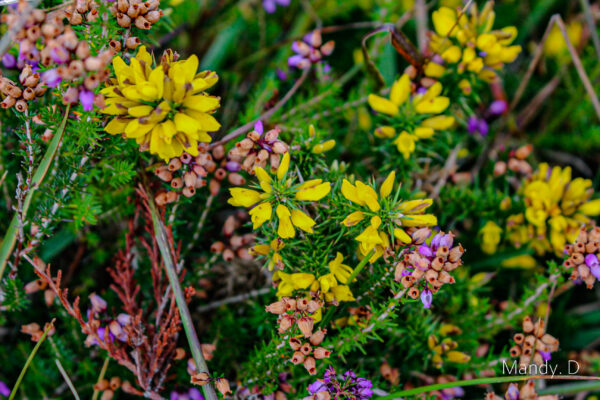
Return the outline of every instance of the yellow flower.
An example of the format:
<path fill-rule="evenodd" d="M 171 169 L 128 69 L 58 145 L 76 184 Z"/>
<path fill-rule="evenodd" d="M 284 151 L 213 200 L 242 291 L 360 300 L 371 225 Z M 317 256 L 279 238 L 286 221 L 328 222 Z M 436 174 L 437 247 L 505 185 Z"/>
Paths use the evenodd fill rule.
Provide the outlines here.
<path fill-rule="evenodd" d="M 280 271 L 276 271 L 273 275 L 273 282 L 278 282 L 278 289 L 277 296 L 282 297 L 291 296 L 294 291 L 308 289 L 315 281 L 315 275 L 308 273 L 296 273 L 290 274 Z"/>
<path fill-rule="evenodd" d="M 285 247 L 285 243 L 281 239 L 278 238 L 271 240 L 270 244 L 262 244 L 256 245 L 250 249 L 249 253 L 255 255 L 270 256 L 267 266 L 270 271 L 276 266 L 280 269 L 283 269 L 284 265 L 282 255 L 281 257 L 280 251 Z"/>
<path fill-rule="evenodd" d="M 462 352 L 455 350 L 458 346 L 457 342 L 454 341 L 449 338 L 444 338 L 441 342 L 433 335 L 428 336 L 428 346 L 433 352 L 432 360 L 435 367 L 440 369 L 445 361 L 456 363 L 465 363 L 470 360 L 470 356 Z"/>
<path fill-rule="evenodd" d="M 428 63 L 425 67 L 424 71 L 426 75 L 435 78 L 440 78 L 446 73 L 455 75 L 469 72 L 473 73 L 481 79 L 488 81 L 498 79 L 494 70 L 500 69 L 504 64 L 514 61 L 521 51 L 521 46 L 511 44 L 517 36 L 517 29 L 511 26 L 500 29 L 493 29 L 495 17 L 492 1 L 488 1 L 480 11 L 475 7 L 471 7 L 469 15 L 463 13 L 459 19 L 457 9 L 442 7 L 432 13 L 432 19 L 435 32 L 431 32 L 429 45 L 431 50 L 443 60 L 443 64 L 436 60 Z M 468 88 L 461 86 L 463 91 Z"/>
<path fill-rule="evenodd" d="M 553 57 L 561 62 L 565 62 L 569 60 L 570 56 L 568 52 L 567 44 L 557 24 L 555 24 L 551 30 L 544 45 L 544 54 L 550 57 Z M 570 43 L 576 48 L 581 43 L 583 31 L 583 27 L 580 21 L 574 21 L 566 25 L 567 33 Z"/>
<path fill-rule="evenodd" d="M 231 197 L 228 201 L 232 206 L 253 207 L 249 212 L 253 225 L 253 229 L 257 229 L 265 223 L 275 217 L 277 224 L 277 234 L 282 238 L 293 238 L 296 234 L 295 227 L 309 233 L 313 233 L 313 226 L 317 223 L 300 208 L 298 202 L 307 201 L 318 201 L 330 193 L 331 187 L 330 182 L 324 182 L 320 179 L 309 180 L 301 184 L 293 185 L 293 179 L 287 179 L 290 162 L 290 153 L 285 153 L 274 177 L 260 167 L 255 167 L 255 175 L 258 180 L 257 190 L 242 188 L 230 188 Z"/>
<path fill-rule="evenodd" d="M 384 254 L 384 250 L 390 245 L 388 234 L 404 243 L 411 242 L 410 236 L 402 229 L 403 227 L 432 226 L 437 224 L 437 218 L 431 214 L 424 214 L 425 210 L 432 204 L 432 199 L 403 201 L 394 199 L 392 195 L 396 172 L 392 171 L 386 178 L 380 187 L 379 194 L 370 186 L 358 181 L 353 184 L 344 178 L 341 188 L 343 197 L 350 201 L 353 207 L 358 209 L 349 214 L 341 223 L 349 228 L 360 224 L 364 226 L 362 232 L 355 238 L 359 243 L 360 253 L 364 256 L 374 251 L 370 259 L 371 263 Z M 368 217 L 368 224 L 363 224 Z"/>
<path fill-rule="evenodd" d="M 417 141 L 421 139 L 429 139 L 434 135 L 436 130 L 444 130 L 450 128 L 454 123 L 454 116 L 439 115 L 448 109 L 450 103 L 449 98 L 441 96 L 442 86 L 438 81 L 422 94 L 411 95 L 411 83 L 408 75 L 404 73 L 392 86 L 389 99 L 372 94 L 367 99 L 372 109 L 382 114 L 388 125 L 378 127 L 375 131 L 375 136 L 381 138 L 394 138 L 393 142 L 406 160 L 415 150 Z M 397 137 L 396 131 L 401 132 Z"/>
<path fill-rule="evenodd" d="M 492 221 L 488 221 L 480 231 L 480 233 L 482 236 L 482 240 L 481 247 L 484 252 L 488 254 L 492 254 L 496 252 L 498 244 L 500 243 L 502 230 L 497 224 Z"/>
<path fill-rule="evenodd" d="M 544 163 L 539 166 L 538 171 L 525 181 L 521 191 L 526 208 L 524 213 L 511 216 L 508 221 L 507 230 L 509 239 L 518 247 L 524 244 L 529 244 L 539 255 L 553 249 L 557 255 L 561 254 L 565 244 L 574 242 L 581 227 L 590 222 L 590 218 L 600 214 L 600 199 L 590 200 L 593 194 L 592 183 L 589 179 L 578 178 L 572 179 L 570 167 L 562 168 L 558 167 L 550 168 L 548 164 Z"/>
<path fill-rule="evenodd" d="M 116 77 L 111 84 L 100 92 L 106 97 L 106 106 L 101 112 L 115 116 L 104 128 L 110 134 L 122 134 L 128 138 L 135 139 L 140 146 L 165 160 L 180 156 L 184 151 L 194 156 L 198 155 L 198 142 L 211 142 L 211 136 L 207 133 L 217 131 L 221 126 L 211 115 L 220 105 L 220 98 L 208 95 L 204 92 L 217 82 L 218 78 L 214 72 L 208 71 L 197 73 L 199 62 L 195 54 L 186 60 L 174 61 L 172 53 L 165 53 L 161 60 L 161 64 L 152 69 L 153 59 L 142 45 L 136 56 L 132 58 L 129 65 L 118 55 L 112 60 Z"/>
<path fill-rule="evenodd" d="M 341 253 L 337 252 L 335 259 L 328 264 L 330 272 L 335 276 L 336 280 L 342 283 L 349 283 L 348 280 L 353 272 L 352 268 L 346 265 L 342 264 L 343 260 L 343 256 Z"/>

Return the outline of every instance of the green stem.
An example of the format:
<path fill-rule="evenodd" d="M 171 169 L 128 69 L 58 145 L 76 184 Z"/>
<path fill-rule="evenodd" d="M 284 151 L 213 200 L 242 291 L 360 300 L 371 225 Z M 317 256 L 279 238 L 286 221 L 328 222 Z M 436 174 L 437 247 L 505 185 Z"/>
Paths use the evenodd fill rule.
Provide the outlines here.
<path fill-rule="evenodd" d="M 443 389 L 457 387 L 472 386 L 484 384 L 488 384 L 542 379 L 575 380 L 600 380 L 600 377 L 570 375 L 529 375 L 527 376 L 508 376 L 500 377 L 482 378 L 467 380 L 461 380 L 418 387 L 416 388 L 400 391 L 384 396 L 377 398 L 380 400 L 389 400 L 407 396 L 416 395 Z"/>
<path fill-rule="evenodd" d="M 148 194 L 148 203 L 153 223 L 154 233 L 167 273 L 170 285 L 175 297 L 184 330 L 186 334 L 195 364 L 197 372 L 204 372 L 209 374 L 208 367 L 202 353 L 201 348 L 183 292 L 181 287 L 173 258 L 168 243 L 166 229 L 154 202 L 153 197 Z M 217 400 L 217 396 L 212 385 L 210 383 L 202 386 L 204 397 L 208 400 Z"/>
<path fill-rule="evenodd" d="M 42 159 L 40 164 L 32 177 L 31 184 L 23 202 L 21 213 L 22 218 L 25 219 L 29 207 L 34 193 L 41 185 L 44 178 L 47 173 L 54 158 L 64 133 L 67 122 L 70 109 L 70 105 L 67 105 L 62 121 L 55 133 Z M 15 245 L 17 238 L 19 226 L 19 214 L 13 215 L 13 217 L 0 246 L 0 280 L 1 280 L 9 258 Z"/>
<path fill-rule="evenodd" d="M 353 271 L 348 280 L 346 284 L 350 286 L 351 283 L 361 271 L 365 266 L 373 255 L 376 249 L 372 249 L 361 261 Z"/>
<path fill-rule="evenodd" d="M 560 395 L 570 395 L 582 392 L 591 391 L 596 391 L 600 390 L 600 382 L 588 381 L 584 382 L 581 382 L 550 386 L 543 389 L 537 391 L 539 395 L 555 394 Z"/>
<path fill-rule="evenodd" d="M 43 343 L 49 332 L 53 328 L 54 320 L 48 324 L 41 337 L 34 347 L 27 360 L 14 386 L 8 399 L 9 400 L 13 400 L 28 369 L 42 343 Z"/>
<path fill-rule="evenodd" d="M 68 375 L 64 369 L 58 358 L 55 361 L 56 365 L 72 393 L 76 400 L 80 400 L 80 398 L 75 387 L 72 382 Z"/>

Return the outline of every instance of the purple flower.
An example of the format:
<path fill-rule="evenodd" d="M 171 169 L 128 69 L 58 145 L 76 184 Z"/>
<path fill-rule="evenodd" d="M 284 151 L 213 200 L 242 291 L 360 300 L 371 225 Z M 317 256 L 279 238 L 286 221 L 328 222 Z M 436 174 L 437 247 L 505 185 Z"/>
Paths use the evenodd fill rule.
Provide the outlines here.
<path fill-rule="evenodd" d="M 470 134 L 473 134 L 477 132 L 483 137 L 487 136 L 489 131 L 489 127 L 487 123 L 484 119 L 480 119 L 475 116 L 470 116 L 467 122 L 467 129 Z"/>
<path fill-rule="evenodd" d="M 13 55 L 9 53 L 5 53 L 3 57 L 2 58 L 2 62 L 5 68 L 10 69 L 15 68 L 17 65 L 17 61 L 16 59 Z"/>
<path fill-rule="evenodd" d="M 592 267 L 591 266 L 590 270 L 592 274 L 596 279 L 600 280 L 600 265 L 596 265 Z"/>
<path fill-rule="evenodd" d="M 542 357 L 544 361 L 550 361 L 552 357 L 550 352 L 547 352 L 539 350 L 538 351 Z"/>
<path fill-rule="evenodd" d="M 291 48 L 296 54 L 288 58 L 288 64 L 291 68 L 306 69 L 310 68 L 311 65 L 321 62 L 324 56 L 329 56 L 333 52 L 335 45 L 335 41 L 330 41 L 323 43 L 321 34 L 319 30 L 316 30 L 305 35 L 302 40 L 294 41 L 291 46 Z M 327 69 L 324 73 L 328 73 Z"/>
<path fill-rule="evenodd" d="M 129 325 L 131 322 L 131 317 L 129 314 L 121 313 L 117 315 L 117 320 L 120 325 L 123 326 Z"/>
<path fill-rule="evenodd" d="M 56 70 L 57 69 L 52 69 L 45 71 L 42 75 L 42 81 L 49 87 L 53 88 L 57 86 L 62 80 L 62 79 Z"/>
<path fill-rule="evenodd" d="M 310 385 L 309 384 L 308 389 L 311 394 L 315 394 L 322 391 L 328 391 L 326 383 L 325 383 L 321 381 L 317 380 Z"/>
<path fill-rule="evenodd" d="M 254 130 L 260 134 L 262 135 L 264 131 L 264 129 L 263 124 L 261 120 L 259 120 L 255 123 L 254 128 Z"/>
<path fill-rule="evenodd" d="M 88 90 L 82 88 L 79 93 L 79 99 L 83 107 L 84 111 L 91 111 L 93 110 L 94 98 L 94 93 Z"/>
<path fill-rule="evenodd" d="M 429 289 L 425 288 L 421 293 L 420 298 L 423 304 L 424 308 L 429 309 L 431 306 L 433 297 L 432 293 Z"/>
<path fill-rule="evenodd" d="M 499 115 L 504 113 L 508 108 L 507 102 L 504 100 L 494 100 L 496 101 L 492 102 L 489 108 L 490 113 L 494 115 Z"/>
<path fill-rule="evenodd" d="M 204 400 L 204 398 L 201 393 L 197 388 L 191 388 L 187 391 L 175 391 L 171 392 L 170 396 L 170 400 Z"/>
<path fill-rule="evenodd" d="M 419 246 L 418 250 L 420 254 L 426 257 L 431 257 L 434 255 L 430 247 L 425 244 L 421 244 L 423 245 Z"/>
<path fill-rule="evenodd" d="M 107 302 L 102 298 L 95 293 L 91 293 L 89 298 L 91 303 L 92 309 L 94 313 L 100 313 L 106 310 L 107 306 Z"/>
<path fill-rule="evenodd" d="M 50 55 L 52 59 L 55 63 L 62 64 L 70 60 L 70 55 L 68 51 L 63 47 L 61 46 L 56 46 L 58 47 L 53 47 L 50 51 Z"/>
<path fill-rule="evenodd" d="M 275 12 L 277 7 L 277 5 L 284 7 L 285 7 L 289 6 L 290 2 L 290 0 L 263 0 L 263 7 L 267 13 L 271 14 Z"/>
<path fill-rule="evenodd" d="M 586 254 L 585 261 L 586 265 L 590 268 L 592 268 L 599 265 L 600 264 L 598 259 L 596 255 L 594 254 L 588 254 L 587 256 Z"/>
<path fill-rule="evenodd" d="M 4 382 L 0 381 L 0 395 L 8 397 L 10 395 L 11 391 L 7 385 Z"/>
<path fill-rule="evenodd" d="M 281 68 L 277 68 L 276 70 L 276 74 L 279 80 L 283 81 L 287 80 L 287 74 Z"/>
<path fill-rule="evenodd" d="M 236 172 L 240 170 L 241 169 L 241 165 L 239 162 L 233 161 L 228 161 L 226 164 L 226 169 L 231 172 Z"/>
<path fill-rule="evenodd" d="M 508 398 L 508 400 L 518 400 L 519 396 L 519 390 L 516 384 L 510 384 L 508 389 L 506 393 L 506 395 Z"/>

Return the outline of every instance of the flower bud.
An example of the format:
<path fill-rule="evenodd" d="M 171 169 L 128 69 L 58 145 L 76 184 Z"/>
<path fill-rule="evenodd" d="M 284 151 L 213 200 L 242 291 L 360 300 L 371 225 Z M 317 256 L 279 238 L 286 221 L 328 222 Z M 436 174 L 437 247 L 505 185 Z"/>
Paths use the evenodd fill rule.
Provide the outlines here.
<path fill-rule="evenodd" d="M 312 345 L 316 346 L 320 344 L 321 344 L 324 339 L 327 332 L 327 330 L 325 329 L 320 329 L 315 332 L 310 336 L 309 340 Z"/>
<path fill-rule="evenodd" d="M 228 380 L 224 378 L 218 378 L 216 381 L 216 387 L 219 392 L 225 397 L 228 393 L 232 393 Z"/>
<path fill-rule="evenodd" d="M 312 332 L 314 324 L 314 319 L 310 317 L 301 317 L 297 322 L 298 327 L 304 336 L 305 337 L 310 337 L 312 334 Z"/>
<path fill-rule="evenodd" d="M 304 360 L 304 364 L 303 362 L 305 369 L 310 373 L 308 374 L 312 375 L 316 374 L 316 370 L 315 365 L 316 365 L 315 360 L 313 357 L 308 357 Z"/>
<path fill-rule="evenodd" d="M 319 347 L 314 350 L 314 354 L 315 359 L 319 359 L 328 358 L 330 355 L 331 353 L 332 352 L 322 347 Z"/>

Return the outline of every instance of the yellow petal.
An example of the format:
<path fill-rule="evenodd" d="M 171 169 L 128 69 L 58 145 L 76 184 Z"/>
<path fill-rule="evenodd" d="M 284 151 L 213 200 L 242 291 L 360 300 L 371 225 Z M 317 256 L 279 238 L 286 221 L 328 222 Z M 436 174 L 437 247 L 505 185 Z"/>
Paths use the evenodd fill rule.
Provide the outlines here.
<path fill-rule="evenodd" d="M 407 74 L 403 74 L 392 86 L 390 94 L 390 98 L 391 102 L 397 106 L 401 106 L 408 98 L 410 94 L 411 90 L 410 83 L 410 79 Z"/>
<path fill-rule="evenodd" d="M 328 181 L 323 183 L 320 183 L 313 186 L 307 186 L 303 185 L 304 187 L 296 193 L 296 199 L 303 201 L 316 201 L 320 200 L 324 197 L 331 191 L 331 185 Z"/>
<path fill-rule="evenodd" d="M 250 207 L 257 203 L 261 200 L 260 193 L 254 190 L 242 188 L 230 188 L 229 190 L 232 197 L 228 201 L 228 203 L 234 206 Z"/>
<path fill-rule="evenodd" d="M 341 186 L 342 195 L 348 200 L 359 205 L 364 205 L 364 203 L 359 197 L 357 192 L 357 188 L 348 181 L 345 179 L 343 179 L 342 188 Z"/>
<path fill-rule="evenodd" d="M 355 211 L 346 217 L 342 222 L 342 224 L 348 227 L 354 226 L 355 225 L 362 221 L 364 217 L 364 213 L 360 211 Z"/>
<path fill-rule="evenodd" d="M 264 202 L 259 204 L 255 207 L 251 209 L 249 213 L 251 216 L 251 220 L 253 223 L 253 229 L 257 229 L 259 227 L 265 222 L 271 219 L 272 213 L 272 208 L 270 202 Z"/>
<path fill-rule="evenodd" d="M 378 112 L 392 116 L 396 115 L 399 111 L 398 106 L 389 100 L 376 95 L 370 94 L 368 97 L 368 102 L 372 109 Z"/>
<path fill-rule="evenodd" d="M 304 231 L 308 233 L 314 233 L 312 228 L 316 223 L 314 220 L 301 211 L 295 209 L 291 211 L 291 220 L 293 225 Z"/>
<path fill-rule="evenodd" d="M 374 131 L 374 135 L 379 138 L 391 138 L 395 136 L 396 132 L 394 128 L 390 126 L 381 126 L 383 127 L 379 127 Z"/>
<path fill-rule="evenodd" d="M 286 206 L 279 204 L 276 208 L 276 213 L 278 217 L 278 235 L 282 238 L 293 238 L 295 235 L 295 231 L 292 224 L 290 216 L 290 211 Z"/>
<path fill-rule="evenodd" d="M 387 198 L 390 194 L 393 188 L 394 183 L 395 179 L 395 171 L 392 171 L 385 180 L 381 186 L 380 190 L 380 194 L 381 198 Z"/>
<path fill-rule="evenodd" d="M 290 160 L 290 156 L 289 152 L 286 152 L 283 157 L 277 170 L 277 177 L 279 181 L 283 180 L 289 168 Z"/>

